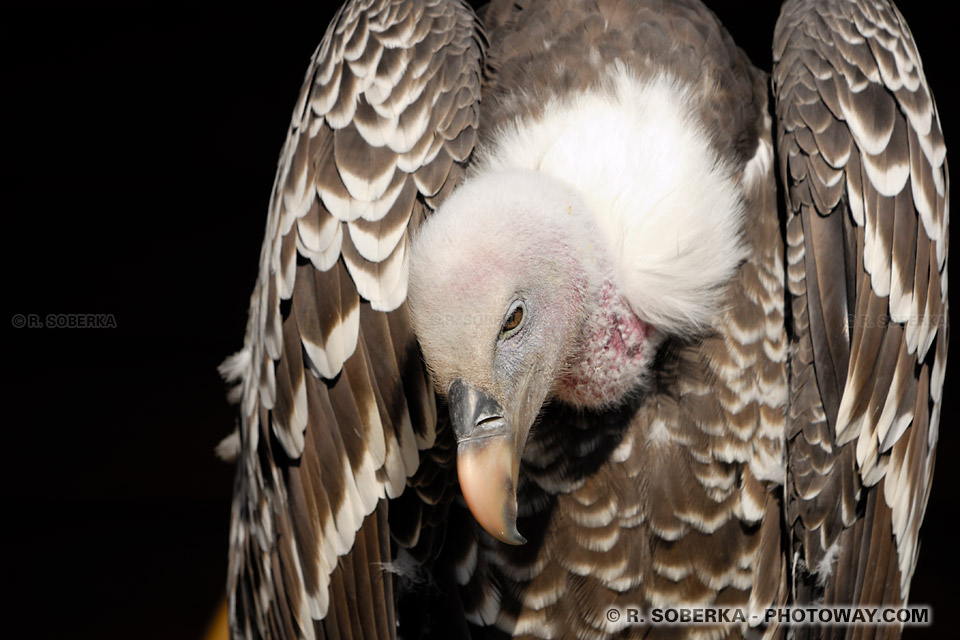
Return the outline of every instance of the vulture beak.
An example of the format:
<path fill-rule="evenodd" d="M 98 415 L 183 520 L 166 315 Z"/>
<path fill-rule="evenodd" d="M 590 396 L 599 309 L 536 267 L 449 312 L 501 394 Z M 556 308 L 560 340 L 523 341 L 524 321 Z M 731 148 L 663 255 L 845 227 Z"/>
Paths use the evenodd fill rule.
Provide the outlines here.
<path fill-rule="evenodd" d="M 486 531 L 504 543 L 517 545 L 527 542 L 516 529 L 517 499 L 516 492 L 520 458 L 526 435 L 518 433 L 517 425 L 510 425 L 505 417 L 504 410 L 500 403 L 485 393 L 458 378 L 450 384 L 447 399 L 454 431 L 458 442 L 457 468 L 462 493 L 472 514 Z"/>

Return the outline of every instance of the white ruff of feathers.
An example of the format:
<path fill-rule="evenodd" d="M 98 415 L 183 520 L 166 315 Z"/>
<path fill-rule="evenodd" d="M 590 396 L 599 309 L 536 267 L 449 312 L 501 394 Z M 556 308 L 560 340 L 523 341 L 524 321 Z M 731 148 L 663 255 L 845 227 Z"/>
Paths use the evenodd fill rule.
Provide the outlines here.
<path fill-rule="evenodd" d="M 741 239 L 742 209 L 740 190 L 729 169 L 710 145 L 708 135 L 694 113 L 692 92 L 667 75 L 641 80 L 618 65 L 601 88 L 548 102 L 540 119 L 527 118 L 500 129 L 477 151 L 478 161 L 470 175 L 474 179 L 485 174 L 529 170 L 543 172 L 571 186 L 592 210 L 622 293 L 638 316 L 667 334 L 682 335 L 709 327 L 720 308 L 723 287 L 747 255 Z M 486 192 L 487 205 L 495 210 L 511 210 L 507 203 L 516 192 L 502 188 Z"/>

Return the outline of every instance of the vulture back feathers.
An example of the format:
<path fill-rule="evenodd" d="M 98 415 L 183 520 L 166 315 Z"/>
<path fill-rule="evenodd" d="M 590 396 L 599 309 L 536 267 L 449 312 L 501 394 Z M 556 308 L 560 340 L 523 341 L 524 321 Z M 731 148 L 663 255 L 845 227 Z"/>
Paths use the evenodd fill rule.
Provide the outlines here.
<path fill-rule="evenodd" d="M 477 13 L 455 0 L 351 0 L 337 13 L 310 63 L 280 158 L 243 348 L 221 366 L 240 408 L 239 426 L 218 451 L 237 463 L 227 589 L 232 636 L 267 638 L 759 636 L 872 634 L 897 637 L 900 627 L 791 628 L 763 618 L 765 609 L 790 605 L 899 605 L 907 602 L 932 475 L 946 361 L 949 180 L 939 118 L 910 31 L 896 8 L 884 0 L 788 0 L 773 35 L 773 77 L 755 68 L 700 1 L 493 1 Z M 608 613 L 681 606 L 740 608 L 749 618 L 738 623 L 671 628 Z"/>

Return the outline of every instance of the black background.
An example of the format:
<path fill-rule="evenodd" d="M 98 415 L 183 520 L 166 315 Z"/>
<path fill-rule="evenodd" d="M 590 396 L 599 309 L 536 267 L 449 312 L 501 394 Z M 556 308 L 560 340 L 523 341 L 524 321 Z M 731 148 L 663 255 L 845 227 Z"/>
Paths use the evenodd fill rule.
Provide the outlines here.
<path fill-rule="evenodd" d="M 214 459 L 213 446 L 233 428 L 234 416 L 214 367 L 241 346 L 275 165 L 306 65 L 332 13 L 331 5 L 272 5 L 269 9 L 197 8 L 164 3 L 124 9 L 50 7 L 25 13 L 8 12 L 2 27 L 5 183 L 4 282 L 11 303 L 5 323 L 4 522 L 5 553 L 12 559 L 5 582 L 16 594 L 8 616 L 36 636 L 198 638 L 216 608 L 225 581 L 232 468 Z M 952 506 L 955 403 L 948 393 L 943 412 L 936 479 L 922 534 L 921 554 L 910 600 L 931 605 L 940 623 L 929 629 L 908 631 L 906 637 L 937 637 L 952 620 L 956 590 Z M 915 3 L 901 8 L 910 22 L 938 103 L 949 149 L 954 136 L 956 54 L 939 4 Z M 757 65 L 768 70 L 776 2 L 709 2 Z M 15 314 L 112 313 L 116 329 L 16 329 L 11 318 Z"/>

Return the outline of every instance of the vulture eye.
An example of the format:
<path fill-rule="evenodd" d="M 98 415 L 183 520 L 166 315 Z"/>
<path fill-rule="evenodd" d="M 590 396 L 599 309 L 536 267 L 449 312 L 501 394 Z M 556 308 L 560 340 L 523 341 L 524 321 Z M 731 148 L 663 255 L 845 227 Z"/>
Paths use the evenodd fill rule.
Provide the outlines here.
<path fill-rule="evenodd" d="M 524 309 L 522 303 L 516 303 L 515 305 L 508 314 L 501 330 L 501 334 L 503 338 L 507 338 L 515 334 L 522 325 L 524 317 Z"/>

